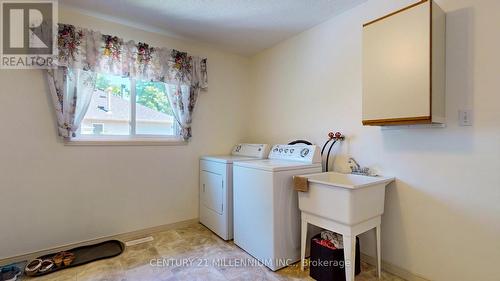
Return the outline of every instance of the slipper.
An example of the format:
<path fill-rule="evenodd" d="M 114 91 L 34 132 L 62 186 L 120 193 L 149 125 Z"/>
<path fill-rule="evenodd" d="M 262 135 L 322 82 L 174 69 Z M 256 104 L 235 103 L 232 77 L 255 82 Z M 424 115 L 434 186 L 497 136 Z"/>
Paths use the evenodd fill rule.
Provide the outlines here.
<path fill-rule="evenodd" d="M 75 259 L 75 255 L 73 253 L 69 252 L 65 252 L 63 256 L 63 260 L 64 266 L 69 266 Z"/>
<path fill-rule="evenodd" d="M 63 251 L 64 252 L 60 252 L 55 255 L 54 254 L 53 260 L 56 266 L 56 267 L 60 267 L 63 263 L 64 255 L 67 253 Z"/>
<path fill-rule="evenodd" d="M 33 276 L 37 274 L 38 273 L 45 273 L 51 270 L 55 265 L 53 261 L 49 259 L 42 260 L 40 259 L 34 259 L 27 264 L 25 268 L 25 274 L 29 276 Z"/>
<path fill-rule="evenodd" d="M 36 274 L 39 270 L 41 266 L 42 262 L 42 260 L 40 259 L 35 259 L 31 261 L 25 266 L 25 274 L 29 276 L 32 276 Z"/>
<path fill-rule="evenodd" d="M 54 262 L 51 260 L 47 259 L 42 261 L 39 271 L 40 273 L 44 273 L 51 270 L 54 266 Z"/>

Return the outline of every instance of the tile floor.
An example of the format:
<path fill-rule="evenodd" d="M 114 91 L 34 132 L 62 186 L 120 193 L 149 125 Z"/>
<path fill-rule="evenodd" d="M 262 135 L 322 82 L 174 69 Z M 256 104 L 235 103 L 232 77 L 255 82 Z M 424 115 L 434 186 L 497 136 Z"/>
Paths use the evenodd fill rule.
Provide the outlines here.
<path fill-rule="evenodd" d="M 104 260 L 54 273 L 46 276 L 35 278 L 27 278 L 23 280 L 42 281 L 167 281 L 201 280 L 205 281 L 216 280 L 247 280 L 251 281 L 264 280 L 278 281 L 283 280 L 312 280 L 307 272 L 301 272 L 298 265 L 273 272 L 262 266 L 253 266 L 248 264 L 241 266 L 235 266 L 236 262 L 253 260 L 250 256 L 232 243 L 225 242 L 199 223 L 193 225 L 154 234 L 154 241 L 133 246 L 127 248 L 123 254 L 112 259 Z M 377 280 L 375 267 L 362 263 L 362 273 L 356 277 L 356 281 Z M 382 281 L 402 281 L 404 280 L 383 271 Z M 152 259 L 156 266 L 151 265 Z"/>

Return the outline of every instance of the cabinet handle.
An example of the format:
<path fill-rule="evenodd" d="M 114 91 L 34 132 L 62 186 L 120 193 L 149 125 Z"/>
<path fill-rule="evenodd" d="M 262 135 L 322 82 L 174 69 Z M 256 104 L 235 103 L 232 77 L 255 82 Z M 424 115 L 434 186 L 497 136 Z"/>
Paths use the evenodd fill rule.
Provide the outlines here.
<path fill-rule="evenodd" d="M 203 184 L 203 192 L 205 192 L 205 184 Z"/>

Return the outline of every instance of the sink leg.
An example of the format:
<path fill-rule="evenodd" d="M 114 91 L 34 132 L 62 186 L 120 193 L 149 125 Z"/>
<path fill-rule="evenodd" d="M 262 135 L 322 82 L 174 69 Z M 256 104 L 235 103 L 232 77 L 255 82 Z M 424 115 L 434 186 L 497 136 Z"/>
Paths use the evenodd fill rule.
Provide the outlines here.
<path fill-rule="evenodd" d="M 344 263 L 345 267 L 346 281 L 354 281 L 355 279 L 355 262 L 356 256 L 355 258 L 356 248 L 356 237 L 349 236 L 343 235 L 344 253 Z"/>
<path fill-rule="evenodd" d="M 305 263 L 305 254 L 306 250 L 308 223 L 306 220 L 302 219 L 301 222 L 301 271 L 304 271 Z"/>
<path fill-rule="evenodd" d="M 377 256 L 377 267 L 378 277 L 380 280 L 381 276 L 381 228 L 379 224 L 376 228 L 376 240 L 377 246 L 376 244 L 377 250 L 376 248 Z"/>

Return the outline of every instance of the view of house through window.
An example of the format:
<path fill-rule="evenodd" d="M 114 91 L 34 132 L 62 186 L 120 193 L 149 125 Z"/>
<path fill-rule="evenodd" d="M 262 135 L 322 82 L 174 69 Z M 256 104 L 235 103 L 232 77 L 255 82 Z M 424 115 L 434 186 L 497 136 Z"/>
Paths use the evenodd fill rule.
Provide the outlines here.
<path fill-rule="evenodd" d="M 79 131 L 80 135 L 109 135 L 113 136 L 122 135 L 146 135 L 163 136 L 174 135 L 174 120 L 172 114 L 172 110 L 167 95 L 164 83 L 158 82 L 134 81 L 128 78 L 104 74 L 98 74 L 95 88 L 90 105 L 80 127 Z"/>

